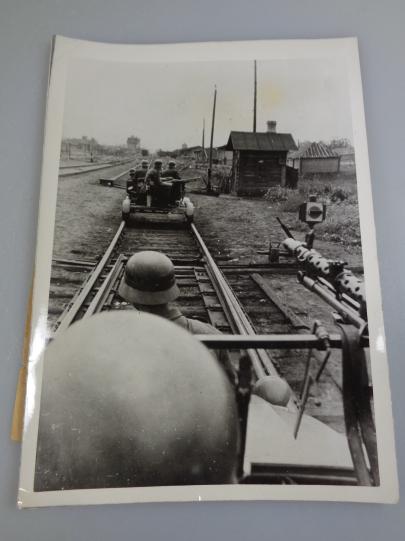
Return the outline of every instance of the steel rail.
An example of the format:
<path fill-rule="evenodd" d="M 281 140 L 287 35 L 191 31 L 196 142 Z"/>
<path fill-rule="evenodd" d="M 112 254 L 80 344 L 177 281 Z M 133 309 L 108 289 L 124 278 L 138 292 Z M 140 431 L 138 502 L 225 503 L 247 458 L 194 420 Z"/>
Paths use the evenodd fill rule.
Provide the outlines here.
<path fill-rule="evenodd" d="M 110 294 L 111 290 L 123 266 L 124 262 L 126 258 L 121 254 L 120 254 L 115 263 L 94 297 L 91 302 L 82 318 L 85 319 L 101 311 L 107 299 Z"/>
<path fill-rule="evenodd" d="M 94 162 L 92 163 L 82 163 L 81 165 L 75 164 L 77 165 L 61 165 L 59 166 L 59 170 L 68 169 L 77 169 L 89 167 L 93 167 L 97 165 L 109 165 L 113 163 L 113 162 Z M 115 163 L 120 163 L 118 162 L 114 162 Z"/>
<path fill-rule="evenodd" d="M 110 160 L 109 161 L 101 162 L 92 162 L 94 163 L 89 162 L 73 165 L 63 165 L 59 166 L 59 169 L 70 169 L 84 167 L 93 167 L 99 165 L 112 165 L 116 164 L 119 165 L 125 163 L 127 163 L 127 161 L 133 161 L 131 160 L 120 160 L 116 161 Z"/>
<path fill-rule="evenodd" d="M 191 223 L 191 230 L 205 258 L 209 273 L 213 279 L 222 295 L 223 301 L 226 304 L 227 310 L 231 315 L 236 326 L 240 334 L 245 336 L 250 335 L 255 335 L 255 331 L 234 293 L 230 287 L 224 275 L 215 262 L 197 229 L 194 223 Z M 249 349 L 247 351 L 257 376 L 262 377 L 267 374 L 272 375 L 279 375 L 267 352 L 262 349 Z"/>
<path fill-rule="evenodd" d="M 80 169 L 78 165 L 71 171 L 63 170 L 59 170 L 58 177 L 72 176 L 76 176 L 81 174 L 85 174 L 111 168 L 116 167 L 120 165 L 124 165 L 131 162 L 133 160 L 126 160 L 117 163 L 102 165 L 104 164 L 93 165 L 92 168 L 84 166 Z"/>
<path fill-rule="evenodd" d="M 125 226 L 125 222 L 123 220 L 119 226 L 115 235 L 100 261 L 97 265 L 89 278 L 85 283 L 80 293 L 74 301 L 66 313 L 57 329 L 53 334 L 53 338 L 59 333 L 67 329 L 72 324 L 83 305 L 86 299 L 108 263 L 111 256 L 116 246 Z"/>
<path fill-rule="evenodd" d="M 242 332 L 238 320 L 238 315 L 231 303 L 230 303 L 223 290 L 213 274 L 212 270 L 207 264 L 205 267 L 207 274 L 210 279 L 216 294 L 219 300 L 223 310 L 226 318 L 231 328 L 233 333 L 238 333 Z M 259 363 L 255 368 L 259 371 L 261 370 L 261 366 Z M 256 360 L 254 358 L 252 361 L 255 366 Z"/>
<path fill-rule="evenodd" d="M 53 258 L 52 260 L 52 264 L 58 266 L 62 266 L 77 267 L 81 268 L 82 267 L 93 267 L 96 265 L 96 261 L 77 260 L 69 259 L 57 258 Z"/>

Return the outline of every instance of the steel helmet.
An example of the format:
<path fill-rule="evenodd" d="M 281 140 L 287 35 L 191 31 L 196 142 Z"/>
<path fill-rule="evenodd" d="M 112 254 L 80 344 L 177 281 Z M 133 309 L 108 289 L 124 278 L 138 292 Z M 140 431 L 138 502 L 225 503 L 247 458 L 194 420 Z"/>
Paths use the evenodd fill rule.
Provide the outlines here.
<path fill-rule="evenodd" d="M 131 256 L 126 265 L 125 272 L 118 291 L 119 295 L 125 300 L 133 304 L 154 305 L 165 304 L 174 300 L 181 294 L 176 283 L 174 266 L 170 259 L 164 254 L 154 251 L 142 251 Z"/>
<path fill-rule="evenodd" d="M 157 166 L 157 165 L 162 166 L 162 162 L 163 163 L 161 159 L 157 159 L 154 161 L 154 165 Z"/>
<path fill-rule="evenodd" d="M 234 392 L 224 372 L 207 348 L 188 332 L 164 318 L 142 312 L 114 311 L 101 313 L 75 323 L 54 339 L 45 352 L 34 487 L 36 491 L 71 489 L 229 483 L 234 481 L 239 439 L 239 426 Z"/>
<path fill-rule="evenodd" d="M 135 174 L 135 169 L 131 168 L 129 171 L 130 176 L 131 174 Z"/>
<path fill-rule="evenodd" d="M 146 166 L 147 168 L 148 164 L 148 161 L 146 160 L 142 160 L 141 164 L 142 166 Z"/>
<path fill-rule="evenodd" d="M 175 167 L 176 166 L 176 162 L 173 160 L 172 160 L 168 162 L 168 166 L 171 168 Z"/>

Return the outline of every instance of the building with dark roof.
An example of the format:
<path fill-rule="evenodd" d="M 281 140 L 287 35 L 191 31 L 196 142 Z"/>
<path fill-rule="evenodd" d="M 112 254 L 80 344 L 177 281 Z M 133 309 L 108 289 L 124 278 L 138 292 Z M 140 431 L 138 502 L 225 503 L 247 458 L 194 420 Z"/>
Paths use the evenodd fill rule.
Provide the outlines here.
<path fill-rule="evenodd" d="M 329 174 L 329 175 L 338 173 L 340 169 L 340 162 L 341 158 L 339 154 L 335 152 L 329 147 L 322 143 L 313 142 L 302 145 L 297 151 L 288 153 L 288 163 L 302 175 Z"/>
<path fill-rule="evenodd" d="M 288 133 L 279 133 L 275 132 L 276 125 L 275 121 L 268 121 L 268 132 L 251 132 L 231 131 L 225 150 L 233 152 L 231 179 L 230 186 L 231 192 L 237 195 L 262 196 L 267 191 L 269 187 L 278 185 L 285 186 L 289 183 L 289 173 L 295 175 L 295 171 L 287 172 L 286 158 L 289 151 L 297 149 L 292 135 Z"/>

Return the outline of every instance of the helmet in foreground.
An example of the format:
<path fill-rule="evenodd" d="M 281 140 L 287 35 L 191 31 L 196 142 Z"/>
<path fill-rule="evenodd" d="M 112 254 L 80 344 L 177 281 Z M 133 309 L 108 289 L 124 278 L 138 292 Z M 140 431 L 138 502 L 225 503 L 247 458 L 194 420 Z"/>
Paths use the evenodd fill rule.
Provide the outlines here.
<path fill-rule="evenodd" d="M 174 265 L 168 257 L 161 253 L 153 251 L 142 251 L 131 256 L 126 265 L 124 276 L 119 287 L 118 293 L 126 301 L 134 304 L 151 305 L 156 305 L 165 304 L 176 299 L 180 294 L 175 278 Z"/>
<path fill-rule="evenodd" d="M 161 317 L 137 312 L 104 312 L 74 324 L 52 342 L 45 352 L 43 386 L 40 413 L 35 483 L 35 491 L 141 486 L 160 486 L 229 483 L 234 481 L 239 438 L 237 412 L 234 393 L 222 369 L 209 351 L 188 332 Z"/>

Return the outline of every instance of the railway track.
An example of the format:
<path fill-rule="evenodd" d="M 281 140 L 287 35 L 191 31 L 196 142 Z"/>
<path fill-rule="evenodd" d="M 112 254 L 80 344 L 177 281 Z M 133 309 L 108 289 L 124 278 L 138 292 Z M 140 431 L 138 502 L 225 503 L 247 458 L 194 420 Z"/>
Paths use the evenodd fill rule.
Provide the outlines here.
<path fill-rule="evenodd" d="M 59 169 L 59 177 L 71 176 L 78 175 L 111 168 L 121 165 L 129 163 L 134 160 L 124 160 L 122 161 L 109 162 L 99 163 L 74 165 L 68 166 L 70 165 L 61 166 Z"/>
<path fill-rule="evenodd" d="M 127 258 L 137 251 L 152 250 L 164 252 L 174 262 L 177 281 L 182 295 L 175 301 L 185 316 L 210 323 L 223 333 L 245 335 L 280 333 L 290 334 L 308 330 L 306 323 L 283 303 L 273 290 L 269 296 L 265 278 L 272 275 L 292 271 L 288 267 L 274 269 L 261 265 L 234 265 L 226 255 L 214 260 L 208 246 L 193 223 L 188 230 L 175 224 L 164 228 L 159 224 L 141 224 L 135 228 L 128 227 L 122 222 L 105 252 L 98 261 L 71 260 L 57 259 L 53 261 L 50 300 L 49 321 L 53 335 L 57 335 L 74 322 L 104 310 L 133 310 L 132 306 L 122 300 L 117 293 Z M 281 347 L 275 350 L 249 349 L 248 353 L 257 376 L 279 373 L 286 378 L 294 393 L 299 393 L 304 375 L 306 355 L 301 349 L 287 351 Z M 344 428 L 339 378 L 326 370 L 322 383 L 318 386 L 316 399 L 309 400 L 307 412 L 342 432 Z M 294 410 L 296 400 L 294 394 L 289 406 Z M 234 352 L 230 355 L 237 359 L 238 353 Z"/>
<path fill-rule="evenodd" d="M 129 228 L 122 222 L 109 246 L 98 263 L 91 269 L 85 281 L 57 319 L 54 325 L 54 334 L 61 332 L 77 320 L 88 317 L 103 310 L 124 310 L 133 308 L 117 296 L 118 286 L 123 275 L 126 261 L 133 253 L 144 250 L 163 251 L 175 264 L 176 276 L 181 293 L 177 303 L 185 316 L 202 320 L 210 323 L 220 330 L 227 333 L 252 334 L 254 330 L 242 307 L 209 252 L 196 227 L 192 224 L 190 229 L 186 230 L 174 226 L 170 229 L 164 228 Z M 251 353 L 258 374 L 274 374 L 275 370 L 268 354 L 259 351 Z M 79 269 L 80 265 L 76 262 L 73 266 Z M 64 265 L 59 259 L 58 266 Z"/>

